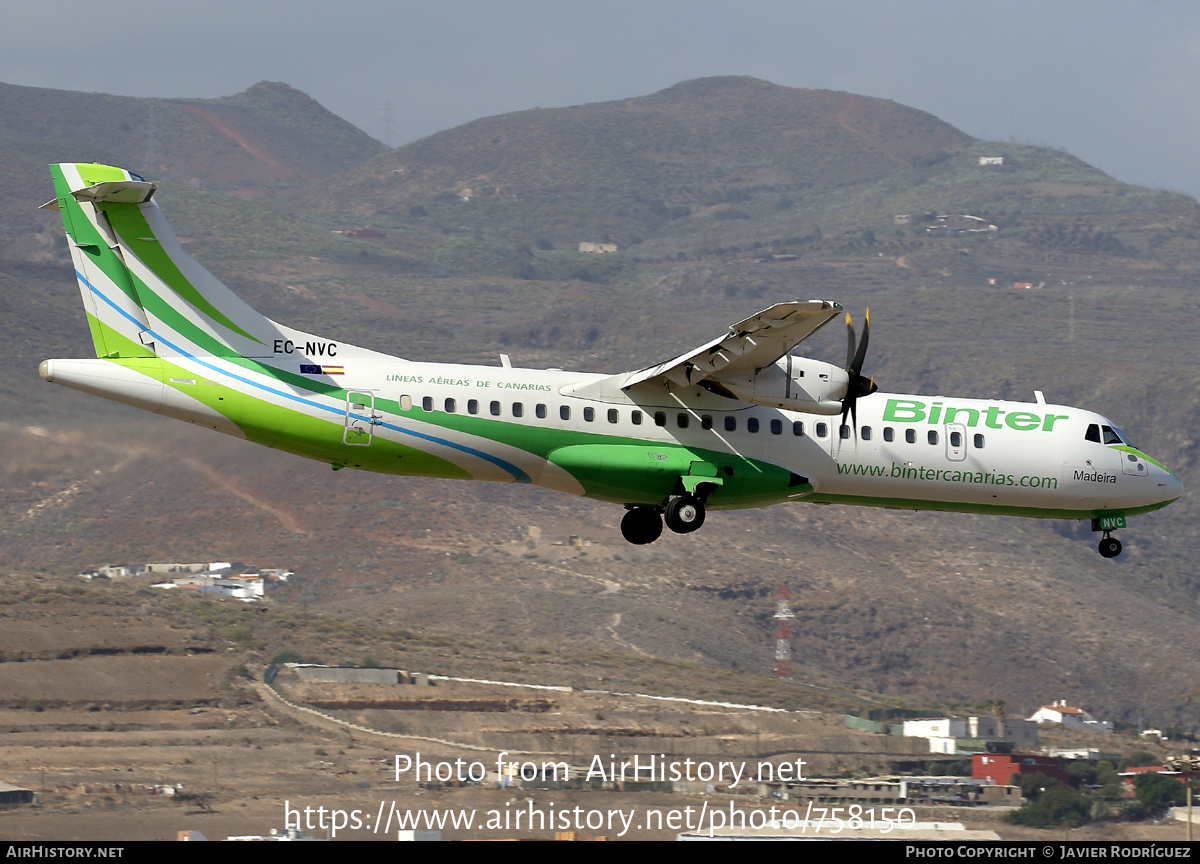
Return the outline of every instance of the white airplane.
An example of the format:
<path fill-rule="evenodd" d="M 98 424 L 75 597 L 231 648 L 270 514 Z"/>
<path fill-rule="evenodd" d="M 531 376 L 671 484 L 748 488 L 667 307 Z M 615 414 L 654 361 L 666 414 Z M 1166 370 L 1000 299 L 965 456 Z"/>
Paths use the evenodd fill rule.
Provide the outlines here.
<path fill-rule="evenodd" d="M 697 530 L 710 510 L 740 509 L 793 501 L 1092 521 L 1103 557 L 1121 553 L 1113 531 L 1126 525 L 1126 517 L 1160 509 L 1183 494 L 1180 478 L 1132 445 L 1110 420 L 1084 409 L 1050 404 L 998 401 L 882 393 L 861 373 L 869 336 L 869 318 L 859 343 L 847 314 L 849 349 L 845 368 L 792 355 L 792 349 L 843 311 L 832 301 L 782 302 L 737 323 L 708 343 L 659 365 L 618 375 L 512 368 L 503 354 L 501 367 L 424 363 L 406 360 L 292 329 L 258 314 L 183 251 L 153 198 L 156 186 L 125 170 L 97 164 L 65 163 L 51 167 L 57 199 L 43 206 L 61 212 L 98 359 L 45 359 L 39 368 L 43 379 L 333 465 L 401 475 L 525 483 L 623 505 L 622 535 L 633 544 L 653 543 L 665 525 L 679 534 Z"/>

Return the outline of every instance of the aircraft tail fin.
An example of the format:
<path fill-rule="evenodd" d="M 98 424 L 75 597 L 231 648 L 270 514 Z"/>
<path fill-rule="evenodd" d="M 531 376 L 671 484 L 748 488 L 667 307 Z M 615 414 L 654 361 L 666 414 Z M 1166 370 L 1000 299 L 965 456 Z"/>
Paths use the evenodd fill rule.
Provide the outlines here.
<path fill-rule="evenodd" d="M 185 252 L 153 198 L 157 186 L 123 169 L 91 163 L 63 163 L 50 166 L 57 199 L 43 206 L 61 213 L 98 357 L 174 356 L 191 355 L 260 357 L 269 354 L 269 345 L 279 332 L 279 326 L 250 307 Z"/>

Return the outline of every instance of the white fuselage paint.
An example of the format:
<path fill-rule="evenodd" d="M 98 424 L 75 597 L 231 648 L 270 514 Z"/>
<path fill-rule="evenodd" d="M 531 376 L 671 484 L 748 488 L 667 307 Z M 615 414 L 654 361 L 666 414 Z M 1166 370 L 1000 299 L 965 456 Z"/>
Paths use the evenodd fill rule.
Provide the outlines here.
<path fill-rule="evenodd" d="M 343 374 L 316 378 L 394 402 L 409 397 L 415 410 L 385 415 L 373 434 L 419 448 L 462 467 L 475 479 L 508 482 L 519 479 L 508 466 L 515 466 L 534 484 L 573 494 L 584 494 L 581 484 L 566 471 L 519 446 L 517 426 L 590 433 L 660 445 L 680 444 L 769 462 L 806 477 L 816 489 L 790 497 L 821 503 L 850 503 L 911 509 L 970 509 L 1013 508 L 1086 518 L 1091 511 L 1129 511 L 1164 504 L 1180 496 L 1183 486 L 1175 476 L 1145 457 L 1084 439 L 1089 424 L 1112 425 L 1100 415 L 1077 408 L 1040 403 L 973 400 L 878 392 L 857 400 L 859 434 L 841 437 L 841 417 L 793 412 L 731 400 L 697 388 L 669 392 L 600 386 L 611 376 L 561 371 L 411 362 L 370 352 L 370 358 L 338 357 Z M 236 435 L 239 430 L 188 403 L 186 384 L 164 382 L 166 388 L 148 388 L 132 374 L 97 375 L 110 361 L 55 361 L 55 382 Z M 346 402 L 289 386 L 221 358 L 173 356 L 171 362 L 192 372 L 198 380 L 211 379 L 283 407 L 343 424 L 347 413 Z M 424 399 L 443 415 L 450 398 L 457 414 L 467 415 L 470 400 L 477 401 L 477 416 L 506 423 L 508 443 L 422 420 Z M 310 357 L 258 361 L 292 372 Z M 722 500 L 719 490 L 710 501 L 711 510 L 744 505 Z M 664 427 L 654 423 L 657 411 L 667 415 Z M 949 444 L 955 430 L 962 436 L 957 449 Z M 514 416 L 513 403 L 522 404 L 522 417 Z M 561 406 L 570 408 L 570 419 L 560 418 Z M 735 419 L 736 429 L 726 430 L 726 417 Z M 794 423 L 803 423 L 803 435 L 794 435 Z M 633 423 L 633 411 L 642 412 L 641 424 Z M 594 409 L 593 420 L 585 420 L 585 408 Z M 492 415 L 492 402 L 499 402 L 499 415 Z"/>

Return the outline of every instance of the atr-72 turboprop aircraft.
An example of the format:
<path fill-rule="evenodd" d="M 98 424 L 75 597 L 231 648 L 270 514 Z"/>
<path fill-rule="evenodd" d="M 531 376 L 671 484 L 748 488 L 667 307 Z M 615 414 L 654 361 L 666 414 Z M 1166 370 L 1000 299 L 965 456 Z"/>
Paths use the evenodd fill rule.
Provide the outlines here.
<path fill-rule="evenodd" d="M 843 311 L 835 302 L 782 302 L 736 324 L 711 342 L 657 366 L 617 375 L 511 368 L 443 364 L 410 361 L 294 330 L 258 314 L 184 252 L 153 199 L 156 186 L 120 168 L 66 162 L 52 167 L 56 199 L 44 206 L 61 212 L 98 359 L 46 359 L 39 368 L 43 379 L 341 467 L 405 475 L 527 483 L 626 506 L 621 532 L 633 544 L 651 543 L 668 527 L 681 534 L 697 530 L 709 510 L 741 509 L 791 501 L 1090 520 L 1103 557 L 1119 555 L 1121 544 L 1112 534 L 1128 517 L 1162 508 L 1182 495 L 1182 483 L 1170 470 L 1132 446 L 1112 422 L 1094 412 L 1038 401 L 1028 403 L 881 393 L 861 372 L 869 336 L 869 318 L 858 343 L 848 316 L 849 346 L 846 369 L 793 355 L 791 349 Z"/>

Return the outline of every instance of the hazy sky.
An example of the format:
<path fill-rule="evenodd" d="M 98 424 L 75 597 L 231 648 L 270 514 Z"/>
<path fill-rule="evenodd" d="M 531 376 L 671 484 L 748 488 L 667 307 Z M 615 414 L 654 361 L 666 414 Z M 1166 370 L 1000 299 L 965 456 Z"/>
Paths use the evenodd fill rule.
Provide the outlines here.
<path fill-rule="evenodd" d="M 834 89 L 887 98 L 927 111 L 977 137 L 1061 147 L 1125 181 L 1200 195 L 1200 4 L 1192 0 L 779 0 L 615 0 L 588 4 L 559 0 L 367 0 L 325 4 L 306 0 L 208 0 L 202 3 L 171 0 L 41 1 L 8 0 L 0 33 L 0 82 L 135 96 L 212 97 L 236 93 L 261 80 L 285 81 L 378 138 L 395 145 L 483 116 L 533 107 L 561 106 L 650 94 L 684 79 L 741 73 L 789 86 Z"/>

